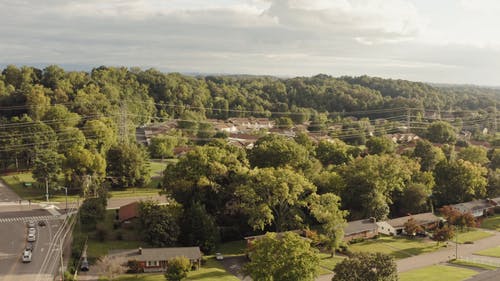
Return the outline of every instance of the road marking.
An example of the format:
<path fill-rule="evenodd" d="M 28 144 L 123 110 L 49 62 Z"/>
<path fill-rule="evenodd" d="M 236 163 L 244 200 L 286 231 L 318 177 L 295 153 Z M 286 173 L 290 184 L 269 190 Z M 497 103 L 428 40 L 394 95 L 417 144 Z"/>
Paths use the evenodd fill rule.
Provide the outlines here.
<path fill-rule="evenodd" d="M 0 218 L 0 223 L 4 223 L 21 222 L 35 221 L 44 220 L 54 220 L 61 219 L 57 216 L 33 216 L 29 217 L 18 217 L 4 218 Z"/>

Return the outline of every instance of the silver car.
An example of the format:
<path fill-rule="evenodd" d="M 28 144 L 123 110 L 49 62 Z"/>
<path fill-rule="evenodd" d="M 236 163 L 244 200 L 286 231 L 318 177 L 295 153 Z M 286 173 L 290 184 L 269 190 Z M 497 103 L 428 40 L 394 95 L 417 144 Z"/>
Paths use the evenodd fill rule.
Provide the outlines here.
<path fill-rule="evenodd" d="M 23 263 L 27 263 L 31 262 L 32 258 L 32 251 L 28 250 L 26 250 L 23 252 L 22 259 Z"/>
<path fill-rule="evenodd" d="M 28 230 L 28 234 L 36 234 L 36 229 L 34 228 L 29 228 Z"/>
<path fill-rule="evenodd" d="M 35 222 L 34 221 L 30 221 L 27 223 L 29 229 L 30 228 L 34 228 L 35 226 Z"/>
<path fill-rule="evenodd" d="M 35 242 L 36 240 L 36 235 L 33 233 L 29 233 L 28 236 L 27 241 L 30 242 Z"/>

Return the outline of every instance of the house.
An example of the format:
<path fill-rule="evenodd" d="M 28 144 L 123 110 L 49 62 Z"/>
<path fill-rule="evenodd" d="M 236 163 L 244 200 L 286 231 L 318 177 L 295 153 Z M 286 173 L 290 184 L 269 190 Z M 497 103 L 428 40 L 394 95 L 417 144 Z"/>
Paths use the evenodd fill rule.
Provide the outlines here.
<path fill-rule="evenodd" d="M 121 224 L 122 223 L 138 217 L 139 215 L 139 202 L 133 202 L 128 204 L 127 204 L 120 207 L 118 211 L 118 218 Z"/>
<path fill-rule="evenodd" d="M 475 217 L 479 217 L 484 216 L 490 214 L 492 214 L 496 205 L 495 201 L 486 199 L 478 199 L 480 200 L 475 200 L 463 203 L 455 204 L 450 206 L 455 209 L 462 213 L 470 213 Z"/>
<path fill-rule="evenodd" d="M 363 238 L 367 239 L 375 237 L 378 233 L 378 226 L 374 217 L 369 219 L 359 220 L 348 222 L 344 229 L 344 241 L 348 242 L 354 239 Z"/>
<path fill-rule="evenodd" d="M 126 258 L 128 262 L 136 261 L 140 271 L 147 272 L 161 272 L 167 269 L 169 260 L 178 257 L 185 257 L 190 260 L 192 267 L 197 268 L 201 267 L 201 259 L 202 255 L 199 247 L 177 247 L 173 248 L 141 248 L 130 250 L 117 250 L 113 251 L 113 256 L 120 256 Z"/>
<path fill-rule="evenodd" d="M 401 217 L 381 222 L 377 222 L 378 227 L 378 232 L 388 235 L 399 235 L 404 234 L 404 224 L 411 218 L 415 219 L 416 224 L 420 226 L 425 229 L 434 229 L 441 220 L 440 218 L 429 212 L 430 213 L 425 213 Z"/>

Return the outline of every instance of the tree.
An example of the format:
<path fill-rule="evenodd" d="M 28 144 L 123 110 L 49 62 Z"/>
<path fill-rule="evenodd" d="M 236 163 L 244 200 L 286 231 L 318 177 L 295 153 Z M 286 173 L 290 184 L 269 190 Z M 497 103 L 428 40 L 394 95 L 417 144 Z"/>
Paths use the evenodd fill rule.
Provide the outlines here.
<path fill-rule="evenodd" d="M 340 198 L 332 193 L 324 193 L 326 194 L 319 195 L 313 194 L 310 199 L 311 201 L 311 214 L 321 225 L 323 232 L 327 239 L 327 246 L 330 251 L 332 256 L 334 255 L 335 251 L 340 245 L 344 237 L 344 227 L 346 223 L 345 218 L 348 212 L 340 210 Z"/>
<path fill-rule="evenodd" d="M 350 211 L 360 217 L 374 217 L 379 220 L 385 218 L 389 212 L 389 206 L 393 204 L 394 200 L 393 195 L 397 192 L 401 192 L 409 186 L 413 181 L 414 176 L 418 174 L 420 169 L 419 164 L 409 158 L 390 155 L 370 155 L 364 158 L 357 158 L 346 166 L 340 169 L 340 173 L 344 180 L 346 185 L 341 195 L 344 206 L 348 207 Z"/>
<path fill-rule="evenodd" d="M 438 164 L 434 172 L 435 176 L 436 186 L 434 189 L 434 193 L 440 205 L 460 203 L 470 201 L 476 198 L 483 198 L 486 194 L 486 189 L 487 181 L 485 177 L 487 172 L 486 168 L 482 167 L 478 164 L 471 163 L 460 159 L 456 161 L 444 161 Z"/>
<path fill-rule="evenodd" d="M 191 264 L 189 260 L 185 257 L 177 257 L 173 258 L 168 261 L 167 271 L 166 269 L 165 277 L 167 281 L 180 281 L 186 278 L 187 277 L 187 273 L 190 269 L 191 268 Z"/>
<path fill-rule="evenodd" d="M 179 220 L 181 211 L 179 206 L 173 202 L 168 205 L 160 205 L 156 202 L 152 201 L 143 201 L 139 203 L 139 219 L 142 237 L 144 241 L 154 246 L 159 247 L 171 246 L 175 245 L 178 240 L 180 233 Z"/>
<path fill-rule="evenodd" d="M 454 236 L 454 227 L 452 226 L 445 225 L 445 226 L 438 228 L 437 227 L 433 234 L 433 239 L 437 242 L 438 246 L 440 242 L 445 242 L 453 238 Z"/>
<path fill-rule="evenodd" d="M 284 129 L 290 129 L 292 128 L 294 123 L 293 122 L 291 118 L 287 117 L 280 117 L 275 120 L 276 126 L 277 128 Z"/>
<path fill-rule="evenodd" d="M 421 171 L 432 171 L 439 162 L 445 159 L 443 151 L 437 147 L 434 147 L 429 141 L 425 140 L 419 140 L 416 145 L 414 150 L 412 156 L 421 160 L 419 160 L 421 167 Z"/>
<path fill-rule="evenodd" d="M 187 246 L 199 246 L 204 253 L 207 254 L 213 252 L 219 239 L 219 232 L 215 220 L 211 215 L 207 213 L 205 207 L 198 202 L 195 202 L 186 208 L 181 221 L 181 231 L 180 242 Z"/>
<path fill-rule="evenodd" d="M 308 206 L 308 196 L 316 192 L 316 187 L 303 176 L 287 168 L 256 168 L 248 173 L 245 183 L 239 186 L 236 190 L 236 194 L 241 200 L 240 205 L 242 209 L 249 217 L 249 225 L 254 229 L 262 230 L 267 226 L 273 224 L 277 232 L 279 232 L 296 227 L 301 221 L 303 216 L 301 210 Z"/>
<path fill-rule="evenodd" d="M 88 198 L 84 200 L 79 210 L 80 214 L 80 219 L 82 224 L 90 229 L 94 227 L 98 221 L 100 221 L 104 218 L 106 210 L 107 200 L 105 197 L 99 197 L 97 198 Z"/>
<path fill-rule="evenodd" d="M 394 142 L 390 139 L 386 137 L 371 137 L 367 140 L 366 145 L 369 154 L 390 154 L 394 152 L 395 150 L 395 146 Z"/>
<path fill-rule="evenodd" d="M 404 230 L 407 235 L 411 237 L 415 237 L 417 233 L 421 232 L 423 230 L 421 226 L 417 224 L 417 223 L 414 218 L 410 217 L 407 222 L 404 223 Z"/>
<path fill-rule="evenodd" d="M 331 281 L 397 281 L 398 279 L 397 266 L 394 258 L 388 255 L 380 253 L 358 253 L 348 258 L 344 259 L 343 261 L 337 264 L 333 270 L 335 274 Z"/>
<path fill-rule="evenodd" d="M 111 185 L 116 188 L 137 187 L 144 187 L 149 181 L 148 153 L 143 148 L 134 143 L 116 145 L 110 148 L 107 154 L 107 166 L 106 171 L 108 176 L 111 177 Z"/>
<path fill-rule="evenodd" d="M 310 244 L 295 233 L 287 232 L 279 235 L 275 233 L 267 233 L 264 237 L 254 241 L 250 254 L 251 260 L 243 268 L 243 272 L 254 280 L 259 281 L 312 281 L 318 274 L 319 258 L 316 251 Z"/>
<path fill-rule="evenodd" d="M 67 186 L 78 190 L 82 190 L 84 194 L 96 193 L 96 185 L 98 188 L 106 175 L 106 161 L 99 153 L 93 153 L 86 149 L 79 147 L 74 147 L 68 151 L 63 165 L 64 169 L 66 184 Z"/>
<path fill-rule="evenodd" d="M 491 169 L 494 170 L 498 168 L 500 168 L 500 149 L 494 149 L 491 153 L 491 160 L 490 165 L 489 163 Z"/>
<path fill-rule="evenodd" d="M 172 130 L 167 134 L 162 134 L 152 137 L 150 145 L 148 147 L 150 154 L 153 158 L 159 158 L 163 159 L 165 158 L 169 158 L 174 157 L 173 150 L 176 146 L 183 145 L 187 142 L 187 138 L 183 137 L 181 132 L 176 130 Z"/>
<path fill-rule="evenodd" d="M 84 123 L 83 130 L 87 138 L 87 145 L 91 150 L 95 150 L 101 154 L 105 155 L 111 146 L 115 144 L 117 140 L 117 136 L 115 131 L 113 128 L 114 124 L 110 124 L 109 120 L 105 118 L 90 120 Z"/>
<path fill-rule="evenodd" d="M 484 165 L 488 163 L 489 161 L 488 157 L 487 156 L 487 152 L 485 148 L 478 146 L 470 146 L 461 150 L 458 154 L 458 159 L 462 159 L 466 161 L 468 161 L 472 163 L 476 163 L 480 165 Z"/>
<path fill-rule="evenodd" d="M 433 191 L 427 186 L 423 184 L 419 183 L 411 183 L 403 192 L 400 201 L 400 213 L 409 213 L 416 214 L 428 211 L 429 207 L 429 198 Z"/>
<path fill-rule="evenodd" d="M 50 184 L 58 181 L 58 178 L 61 173 L 64 156 L 54 151 L 50 150 L 43 150 L 38 152 L 33 171 L 32 172 L 34 179 L 41 183 L 45 183 L 47 200 L 49 200 L 48 196 L 49 196 L 48 192 Z"/>
<path fill-rule="evenodd" d="M 253 167 L 258 167 L 262 168 L 269 167 L 283 167 L 287 165 L 296 168 L 305 168 L 309 162 L 309 153 L 305 148 L 294 141 L 278 135 L 270 134 L 259 139 L 249 153 L 248 157 L 250 162 Z"/>
<path fill-rule="evenodd" d="M 456 140 L 456 134 L 455 130 L 449 123 L 442 121 L 434 121 L 427 129 L 426 136 L 430 141 L 438 143 L 446 143 L 450 144 L 455 142 Z"/>
<path fill-rule="evenodd" d="M 349 146 L 342 141 L 337 139 L 333 139 L 335 140 L 329 141 L 324 140 L 319 142 L 316 148 L 316 157 L 321 161 L 323 165 L 327 165 L 332 164 L 336 165 L 345 164 L 349 162 L 349 161 L 353 159 L 352 155 L 349 152 Z"/>

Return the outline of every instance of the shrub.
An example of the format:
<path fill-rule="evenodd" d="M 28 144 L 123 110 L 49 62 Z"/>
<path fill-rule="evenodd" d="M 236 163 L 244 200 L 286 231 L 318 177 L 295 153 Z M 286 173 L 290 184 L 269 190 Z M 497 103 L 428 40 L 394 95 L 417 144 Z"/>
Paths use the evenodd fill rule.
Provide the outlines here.
<path fill-rule="evenodd" d="M 104 224 L 100 223 L 96 225 L 96 230 L 95 235 L 96 239 L 102 242 L 106 241 L 109 236 L 109 231 Z"/>

